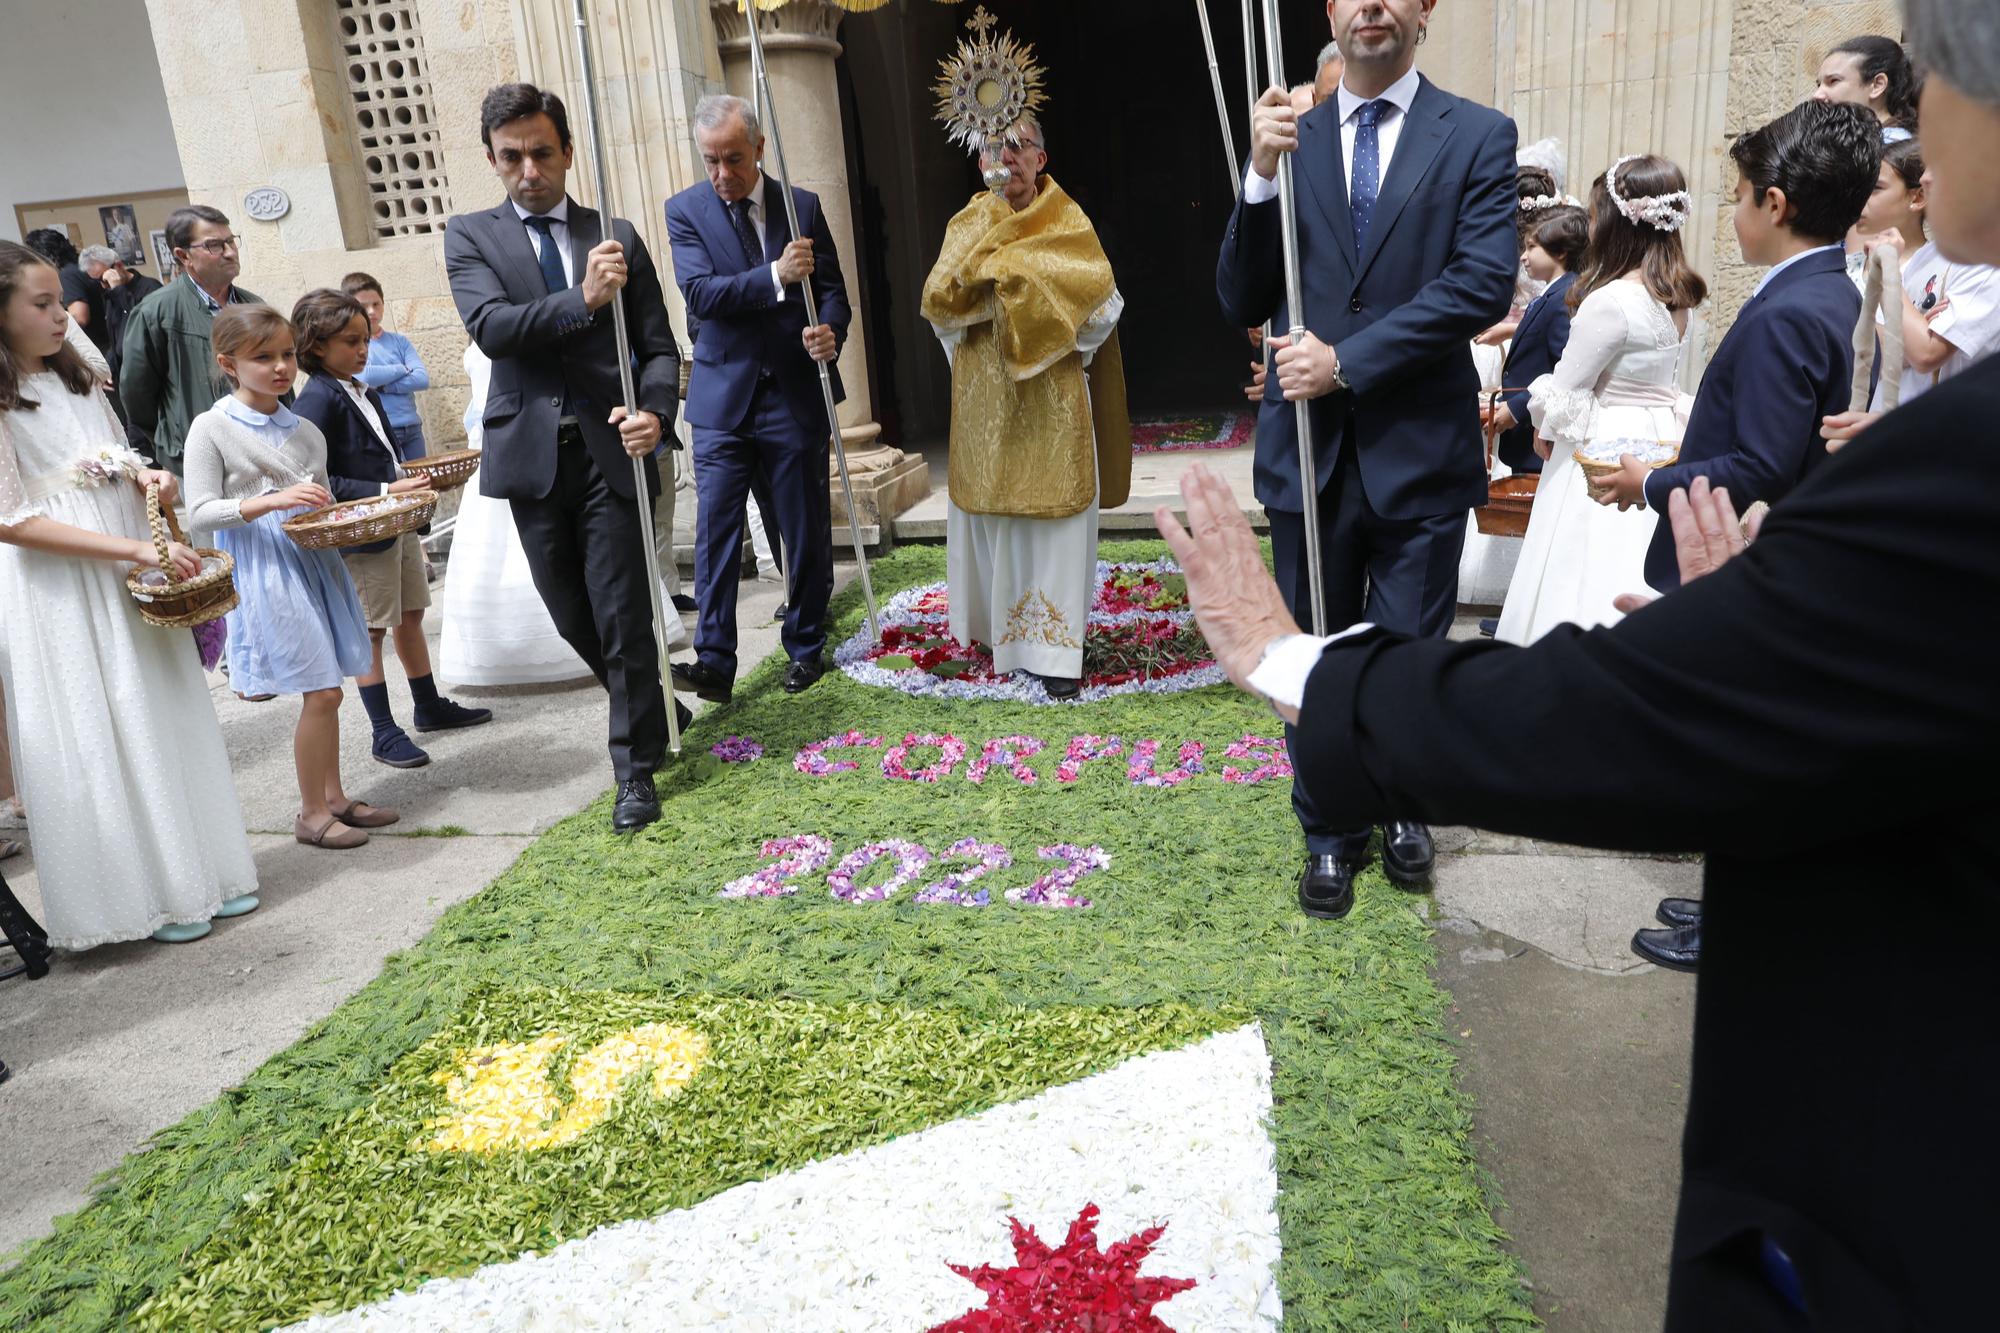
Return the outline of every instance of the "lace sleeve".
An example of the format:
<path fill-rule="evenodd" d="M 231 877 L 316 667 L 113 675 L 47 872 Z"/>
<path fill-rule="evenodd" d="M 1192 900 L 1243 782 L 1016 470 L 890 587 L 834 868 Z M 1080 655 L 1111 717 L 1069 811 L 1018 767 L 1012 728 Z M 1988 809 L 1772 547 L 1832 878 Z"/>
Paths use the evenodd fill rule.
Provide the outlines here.
<path fill-rule="evenodd" d="M 1089 366 L 1095 354 L 1116 328 L 1124 308 L 1123 296 L 1114 288 L 1110 298 L 1082 324 L 1077 335 L 1077 345 L 1085 366 Z"/>
<path fill-rule="evenodd" d="M 1539 377 L 1530 387 L 1530 411 L 1540 437 L 1576 445 L 1588 441 L 1598 415 L 1597 386 L 1627 341 L 1629 322 L 1615 294 L 1607 287 L 1592 293 L 1575 313 L 1566 349 L 1552 374 Z"/>
<path fill-rule="evenodd" d="M 41 513 L 41 508 L 28 502 L 19 465 L 8 413 L 0 413 L 0 527 L 11 526 Z"/>

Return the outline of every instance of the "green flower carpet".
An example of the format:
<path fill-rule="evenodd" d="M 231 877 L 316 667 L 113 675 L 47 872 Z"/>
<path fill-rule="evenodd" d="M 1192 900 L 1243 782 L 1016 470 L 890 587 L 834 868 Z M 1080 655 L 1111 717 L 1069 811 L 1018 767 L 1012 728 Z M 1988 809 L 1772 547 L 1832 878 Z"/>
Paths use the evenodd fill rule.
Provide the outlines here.
<path fill-rule="evenodd" d="M 901 550 L 874 568 L 888 618 L 906 626 L 900 653 L 867 652 L 857 595 L 838 602 L 843 667 L 803 697 L 785 696 L 768 661 L 689 734 L 685 756 L 659 779 L 665 817 L 636 839 L 610 835 L 603 802 L 558 826 L 354 998 L 236 1089 L 162 1133 L 0 1276 L 0 1329 L 259 1329 L 687 1328 L 793 1330 L 1237 1329 L 1482 1330 L 1534 1327 L 1521 1273 L 1491 1219 L 1435 985 L 1426 904 L 1368 871 L 1345 923 L 1309 922 L 1293 903 L 1299 848 L 1280 733 L 1269 715 L 1200 668 L 1180 586 L 1157 543 L 1107 544 L 1092 642 L 1102 681 L 1077 705 L 1052 705 L 936 644 L 943 551 Z"/>

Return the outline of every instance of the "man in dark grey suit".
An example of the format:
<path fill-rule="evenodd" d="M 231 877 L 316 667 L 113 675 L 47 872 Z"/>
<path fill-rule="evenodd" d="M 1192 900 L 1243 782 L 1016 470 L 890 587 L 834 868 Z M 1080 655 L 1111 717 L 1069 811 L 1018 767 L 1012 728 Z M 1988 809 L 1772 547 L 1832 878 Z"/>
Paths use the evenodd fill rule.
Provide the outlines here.
<path fill-rule="evenodd" d="M 607 239 L 602 218 L 564 193 L 574 147 L 562 100 L 527 83 L 492 88 L 481 106 L 481 130 L 488 157 L 510 198 L 496 209 L 451 218 L 446 235 L 446 266 L 455 303 L 472 339 L 494 364 L 484 412 L 485 451 L 479 477 L 483 495 L 509 500 L 534 580 L 559 632 L 597 676 L 610 695 L 610 752 L 618 783 L 613 829 L 634 832 L 660 815 L 652 778 L 666 751 L 667 727 L 631 458 L 642 458 L 649 503 L 661 484 L 652 456 L 674 418 L 678 396 L 678 358 L 658 276 L 632 224 L 614 218 Z M 636 411 L 624 406 L 609 304 L 623 299 L 635 371 Z"/>

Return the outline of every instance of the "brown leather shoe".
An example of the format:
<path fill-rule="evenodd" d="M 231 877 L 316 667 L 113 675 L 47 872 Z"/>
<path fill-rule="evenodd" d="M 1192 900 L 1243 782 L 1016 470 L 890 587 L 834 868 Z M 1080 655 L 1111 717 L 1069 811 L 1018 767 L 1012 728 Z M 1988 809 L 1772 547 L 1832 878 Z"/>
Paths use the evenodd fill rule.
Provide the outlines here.
<path fill-rule="evenodd" d="M 337 816 L 330 814 L 316 830 L 301 814 L 295 821 L 295 838 L 299 843 L 329 849 L 351 849 L 367 845 L 370 836 L 364 831 L 348 826 Z"/>
<path fill-rule="evenodd" d="M 392 809 L 375 807 L 363 801 L 350 801 L 346 809 L 331 811 L 337 819 L 353 828 L 368 829 L 386 827 L 399 822 L 400 814 Z"/>

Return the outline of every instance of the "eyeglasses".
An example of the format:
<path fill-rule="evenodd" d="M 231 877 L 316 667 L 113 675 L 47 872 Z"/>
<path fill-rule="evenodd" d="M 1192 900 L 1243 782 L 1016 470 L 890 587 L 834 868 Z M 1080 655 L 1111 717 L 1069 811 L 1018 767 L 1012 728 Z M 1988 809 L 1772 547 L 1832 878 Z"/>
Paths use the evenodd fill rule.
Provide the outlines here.
<path fill-rule="evenodd" d="M 219 257 L 232 251 L 240 251 L 241 237 L 230 236 L 223 238 L 215 238 L 190 244 L 187 249 L 204 251 L 212 257 Z"/>

